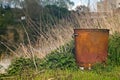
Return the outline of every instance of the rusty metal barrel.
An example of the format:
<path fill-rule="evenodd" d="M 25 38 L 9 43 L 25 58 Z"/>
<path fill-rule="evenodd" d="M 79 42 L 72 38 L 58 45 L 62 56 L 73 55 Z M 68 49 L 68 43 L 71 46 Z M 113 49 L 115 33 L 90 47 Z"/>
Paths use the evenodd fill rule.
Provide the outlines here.
<path fill-rule="evenodd" d="M 95 64 L 96 63 L 104 63 L 106 61 L 108 53 L 108 44 L 109 30 L 107 29 L 74 29 L 75 43 L 75 55 L 77 64 L 81 67 L 88 67 Z"/>

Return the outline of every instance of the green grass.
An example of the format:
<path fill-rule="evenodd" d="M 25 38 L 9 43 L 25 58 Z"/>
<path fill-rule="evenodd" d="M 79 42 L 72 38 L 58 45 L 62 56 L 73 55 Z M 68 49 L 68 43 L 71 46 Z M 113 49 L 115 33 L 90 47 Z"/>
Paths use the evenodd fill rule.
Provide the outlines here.
<path fill-rule="evenodd" d="M 120 79 L 120 75 L 119 71 L 116 70 L 120 69 L 119 67 L 118 69 L 117 67 L 117 69 L 111 72 L 107 72 L 106 74 L 106 72 L 102 72 L 99 74 L 95 73 L 97 72 L 91 71 L 83 71 L 77 70 L 79 71 L 65 70 L 60 70 L 52 71 L 54 70 L 45 71 L 45 73 L 39 75 L 34 79 L 37 80 L 46 80 L 50 79 L 59 80 L 119 80 Z"/>
<path fill-rule="evenodd" d="M 78 70 L 69 70 L 71 69 L 62 70 L 56 69 L 58 70 L 44 70 L 39 72 L 29 71 L 31 70 L 23 72 L 21 75 L 11 76 L 7 78 L 0 78 L 0 80 L 10 80 L 8 79 L 13 80 L 120 80 L 120 67 L 115 67 L 110 71 L 112 72 L 101 71 L 100 73 L 96 73 L 96 71 L 92 70 L 91 71 L 85 70 L 84 71 Z"/>

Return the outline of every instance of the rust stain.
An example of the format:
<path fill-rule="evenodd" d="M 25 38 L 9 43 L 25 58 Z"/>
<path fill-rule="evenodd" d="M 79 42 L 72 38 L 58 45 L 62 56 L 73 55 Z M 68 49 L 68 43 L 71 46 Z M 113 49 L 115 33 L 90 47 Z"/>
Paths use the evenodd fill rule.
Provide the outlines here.
<path fill-rule="evenodd" d="M 92 64 L 94 64 L 98 62 L 104 62 L 106 61 L 108 52 L 107 53 L 108 49 L 108 44 L 109 30 L 107 29 L 74 29 L 74 34 L 76 34 L 75 39 L 75 51 L 76 61 L 79 66 L 87 67 Z"/>

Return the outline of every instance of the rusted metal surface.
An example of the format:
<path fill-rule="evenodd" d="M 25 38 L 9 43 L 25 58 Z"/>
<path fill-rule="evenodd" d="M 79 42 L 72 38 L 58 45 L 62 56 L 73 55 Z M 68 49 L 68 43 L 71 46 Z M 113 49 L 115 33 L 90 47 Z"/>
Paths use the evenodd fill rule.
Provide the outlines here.
<path fill-rule="evenodd" d="M 106 61 L 108 52 L 107 53 L 108 49 L 108 44 L 109 30 L 107 29 L 74 29 L 75 43 L 75 51 L 76 61 L 78 65 L 84 67 L 88 67 L 94 64 L 99 62 L 102 63 L 100 62 L 104 62 Z"/>

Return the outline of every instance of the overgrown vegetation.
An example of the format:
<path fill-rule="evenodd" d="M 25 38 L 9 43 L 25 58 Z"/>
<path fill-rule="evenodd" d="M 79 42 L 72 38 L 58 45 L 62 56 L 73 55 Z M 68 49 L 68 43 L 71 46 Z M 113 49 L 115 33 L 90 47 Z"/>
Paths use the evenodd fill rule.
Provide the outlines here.
<path fill-rule="evenodd" d="M 2 7 L 3 5 L 0 6 L 1 13 L 0 14 L 0 41 L 4 43 L 6 45 L 1 44 L 0 42 L 0 54 L 9 53 L 10 53 L 10 49 L 9 51 L 7 47 L 6 49 L 5 45 L 8 47 L 13 51 L 18 50 L 18 47 L 20 47 L 20 43 L 24 45 L 25 47 L 31 44 L 28 42 L 30 41 L 33 47 L 34 44 L 34 46 L 38 44 L 36 43 L 40 41 L 38 40 L 46 41 L 46 43 L 50 41 L 52 42 L 51 38 L 57 41 L 57 37 L 58 38 L 56 34 L 60 34 L 59 36 L 61 35 L 60 32 L 56 31 L 59 29 L 62 31 L 66 30 L 66 28 L 70 26 L 70 28 L 74 26 L 74 22 L 69 20 L 71 20 L 72 13 L 71 15 L 71 13 L 67 8 L 59 7 L 56 5 L 47 5 L 43 6 L 39 4 L 35 1 L 31 1 L 25 0 L 26 3 L 24 4 L 25 6 L 22 5 L 23 8 L 10 8 L 9 4 L 7 9 Z M 66 6 L 67 2 L 72 2 L 70 1 L 65 1 L 63 0 L 61 4 L 65 2 L 64 6 L 65 4 Z M 45 44 L 39 44 L 39 46 L 46 47 Z M 69 35 L 71 31 L 71 30 L 67 31 L 66 31 Z M 31 11 L 33 10 L 37 10 L 35 12 Z M 57 47 L 59 46 L 55 46 L 55 50 Z M 21 19 L 23 16 L 24 20 Z M 61 43 L 57 45 L 61 46 L 60 45 Z M 43 53 L 42 50 L 41 53 Z M 16 1 L 15 3 L 17 4 Z M 61 0 L 57 0 L 59 1 Z M 19 2 L 18 4 L 20 4 Z M 4 27 L 3 25 L 4 23 Z M 45 52 L 44 54 L 46 54 Z M 43 48 L 42 49 L 43 51 Z M 49 52 L 50 54 L 50 51 Z"/>
<path fill-rule="evenodd" d="M 100 80 L 105 78 L 105 80 L 109 80 L 110 79 L 114 80 L 119 80 L 120 76 L 119 78 L 119 60 L 120 56 L 118 54 L 120 53 L 118 52 L 116 56 L 116 51 L 119 51 L 119 48 L 115 48 L 120 45 L 117 44 L 120 42 L 119 38 L 120 34 L 119 33 L 115 33 L 115 34 L 110 36 L 109 41 L 109 52 L 108 59 L 106 63 L 107 64 L 102 64 L 98 63 L 91 68 L 93 69 L 89 72 L 90 71 L 85 71 L 81 72 L 81 71 L 78 67 L 75 62 L 74 51 L 74 43 L 72 40 L 70 43 L 63 46 L 62 46 L 56 50 L 52 52 L 43 59 L 36 58 L 35 60 L 39 71 L 41 71 L 33 78 L 36 80 L 44 78 L 45 79 L 51 78 L 58 79 L 70 79 L 71 76 L 72 80 L 77 80 L 85 74 L 87 77 L 87 73 L 88 74 L 95 77 L 92 77 L 84 78 L 82 79 L 89 80 L 93 79 L 97 80 L 98 78 L 96 77 L 100 76 L 101 79 L 98 80 Z M 35 69 L 35 67 L 33 63 L 33 60 L 29 58 L 18 58 L 17 60 L 16 58 L 8 69 L 8 74 L 11 75 L 18 75 L 22 73 L 22 72 L 26 74 L 25 70 L 27 71 L 32 70 L 34 71 Z M 54 75 L 53 77 L 51 76 Z M 34 72 L 33 73 L 34 76 Z M 53 72 L 54 71 L 56 72 Z M 78 74 L 80 75 L 77 75 Z M 41 76 L 42 75 L 44 76 Z M 75 76 L 77 77 L 74 77 Z"/>
<path fill-rule="evenodd" d="M 73 41 L 71 42 L 70 43 L 65 45 L 66 46 L 62 46 L 55 51 L 54 50 L 51 54 L 47 55 L 45 59 L 44 58 L 44 62 L 43 67 L 49 69 L 55 69 L 53 70 L 58 69 L 64 70 L 67 69 L 77 70 L 78 68 L 75 62 L 75 59 L 73 51 Z"/>
<path fill-rule="evenodd" d="M 13 20 L 13 15 L 10 7 L 8 6 L 7 5 L 4 9 L 0 4 L 0 29 L 3 29 L 7 27 L 8 25 L 13 24 L 14 18 Z"/>
<path fill-rule="evenodd" d="M 15 59 L 12 63 L 10 67 L 8 69 L 8 74 L 13 75 L 19 74 L 23 72 L 21 71 L 24 71 L 24 69 L 35 69 L 35 67 L 33 63 L 33 62 L 34 61 L 29 58 L 24 59 L 26 58 L 18 58 L 20 59 Z"/>
<path fill-rule="evenodd" d="M 117 32 L 115 33 L 111 36 L 110 35 L 109 44 L 109 51 L 108 49 L 109 53 L 108 51 L 109 55 L 108 53 L 108 58 L 110 62 L 111 65 L 115 65 L 120 66 L 120 33 Z"/>
<path fill-rule="evenodd" d="M 77 70 L 78 68 L 75 62 L 75 60 L 73 52 L 73 41 L 71 42 L 70 43 L 65 45 L 66 46 L 61 46 L 61 47 L 54 51 L 50 54 L 48 55 L 43 59 L 36 58 L 35 61 L 37 65 L 38 69 L 39 70 L 46 69 L 50 70 L 49 69 L 55 70 L 57 69 L 64 70 L 69 69 L 73 70 Z M 34 69 L 35 71 L 35 65 L 33 64 L 33 60 L 29 58 L 17 58 L 19 59 L 15 59 L 12 63 L 10 67 L 8 69 L 8 74 L 13 75 L 18 74 L 22 72 L 22 70 L 27 68 L 30 69 Z"/>
<path fill-rule="evenodd" d="M 119 16 L 117 13 L 114 15 L 109 14 L 107 15 L 102 14 L 102 15 L 95 13 L 81 13 L 72 11 L 68 11 L 68 9 L 66 9 L 67 5 L 63 3 L 66 1 L 71 3 L 70 0 L 57 0 L 64 4 L 57 5 L 48 5 L 50 3 L 48 2 L 47 7 L 43 2 L 42 5 L 38 4 L 34 0 L 23 0 L 27 2 L 23 5 L 25 5 L 23 9 L 19 9 L 18 10 L 16 5 L 14 10 L 9 7 L 4 9 L 1 6 L 0 11 L 0 29 L 4 29 L 6 30 L 6 28 L 12 25 L 12 27 L 17 28 L 16 30 L 13 30 L 14 34 L 11 35 L 17 36 L 17 37 L 12 37 L 8 35 L 10 34 L 5 31 L 0 31 L 0 55 L 5 53 L 8 49 L 8 48 L 12 50 L 11 52 L 15 54 L 16 56 L 16 52 L 19 58 L 14 59 L 8 69 L 6 74 L 1 74 L 0 77 L 1 80 L 7 79 L 16 80 L 28 80 L 32 79 L 39 80 L 47 80 L 51 79 L 60 80 L 80 80 L 78 79 L 87 80 L 111 80 L 109 79 L 115 80 L 119 80 L 120 78 L 120 46 L 120 33 L 116 33 L 112 35 L 110 35 L 109 44 L 108 56 L 108 60 L 105 64 L 97 63 L 93 66 L 91 71 L 81 71 L 75 62 L 74 51 L 74 43 L 72 40 L 69 44 L 63 44 L 71 40 L 71 36 L 73 33 L 73 29 L 74 27 L 79 28 L 81 27 L 86 28 L 104 28 L 111 29 L 111 30 L 110 34 L 114 32 L 115 31 L 119 31 Z M 20 20 L 20 16 L 25 16 L 25 20 L 24 21 Z M 20 5 L 19 4 L 19 0 L 10 0 L 10 2 L 12 1 L 18 1 L 18 4 L 15 2 L 15 4 Z M 15 43 L 11 44 L 10 44 L 6 41 L 13 42 Z M 21 30 L 24 28 L 25 33 L 24 34 Z M 17 41 L 19 39 L 22 39 L 21 42 Z M 10 38 L 4 38 L 4 35 L 8 37 Z M 59 6 L 64 5 L 64 8 L 63 8 Z M 13 38 L 16 40 L 11 40 L 11 38 Z M 18 15 L 17 13 L 17 9 L 19 13 Z M 16 44 L 17 42 L 22 44 Z M 38 58 L 42 56 L 42 59 Z M 50 1 L 51 0 L 44 0 L 46 1 Z M 21 37 L 19 38 L 18 39 L 18 35 Z M 1 69 L 3 67 L 1 66 L 0 66 Z M 14 15 L 13 13 L 12 11 L 14 11 Z M 63 45 L 65 46 L 60 46 Z M 49 53 L 51 54 L 46 54 Z"/>

